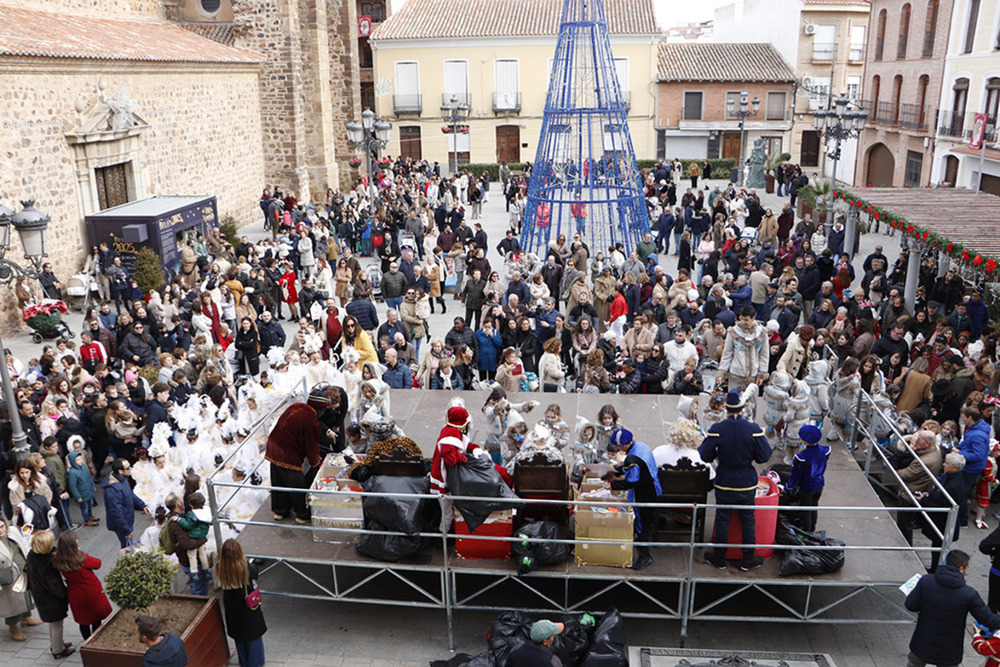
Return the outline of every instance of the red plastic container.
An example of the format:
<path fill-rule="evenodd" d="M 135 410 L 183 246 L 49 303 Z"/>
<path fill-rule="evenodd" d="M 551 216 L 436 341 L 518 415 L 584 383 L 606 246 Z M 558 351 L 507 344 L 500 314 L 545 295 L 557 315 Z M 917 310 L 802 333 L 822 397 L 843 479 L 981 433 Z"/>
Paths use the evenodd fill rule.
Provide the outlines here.
<path fill-rule="evenodd" d="M 456 540 L 456 554 L 460 557 L 468 559 L 492 559 L 505 560 L 510 558 L 510 542 L 495 540 L 482 540 L 471 538 L 461 539 L 463 535 L 470 536 L 466 522 L 456 515 L 455 524 L 455 535 L 460 536 Z M 513 515 L 509 512 L 493 513 L 488 522 L 481 525 L 471 534 L 477 536 L 511 537 L 513 532 Z"/>
<path fill-rule="evenodd" d="M 769 491 L 767 495 L 756 497 L 755 502 L 757 508 L 755 512 L 755 544 L 774 544 L 778 514 L 779 492 L 778 488 L 774 481 L 766 477 L 759 477 L 759 481 L 768 483 Z M 742 529 L 739 519 L 738 510 L 734 510 L 730 520 L 727 542 L 734 544 L 742 542 Z M 727 559 L 734 560 L 742 558 L 742 550 L 738 548 L 729 548 L 726 555 Z M 764 548 L 756 548 L 756 555 L 765 559 L 771 558 L 774 553 L 774 549 Z"/>

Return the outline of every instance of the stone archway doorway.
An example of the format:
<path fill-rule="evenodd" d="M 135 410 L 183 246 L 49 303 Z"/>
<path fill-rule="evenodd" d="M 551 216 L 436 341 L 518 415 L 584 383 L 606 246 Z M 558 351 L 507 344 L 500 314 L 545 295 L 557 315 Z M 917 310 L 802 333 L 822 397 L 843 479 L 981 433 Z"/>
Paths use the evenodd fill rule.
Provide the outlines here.
<path fill-rule="evenodd" d="M 893 185 L 894 165 L 894 158 L 890 150 L 883 143 L 877 143 L 869 150 L 867 162 L 867 166 L 866 185 L 873 187 L 890 187 Z"/>

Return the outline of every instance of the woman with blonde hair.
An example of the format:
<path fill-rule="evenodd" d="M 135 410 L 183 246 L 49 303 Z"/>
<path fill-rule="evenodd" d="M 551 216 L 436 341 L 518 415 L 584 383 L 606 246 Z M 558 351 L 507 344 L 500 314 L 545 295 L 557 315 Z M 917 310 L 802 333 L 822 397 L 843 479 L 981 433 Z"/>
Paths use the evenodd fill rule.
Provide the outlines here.
<path fill-rule="evenodd" d="M 27 586 L 37 607 L 41 620 L 49 625 L 50 650 L 54 658 L 59 659 L 65 658 L 74 652 L 71 644 L 63 641 L 63 622 L 68 614 L 68 596 L 66 586 L 60 573 L 54 566 L 52 561 L 55 544 L 55 536 L 49 529 L 36 532 L 32 539 L 31 549 L 26 558 L 27 578 Z"/>
<path fill-rule="evenodd" d="M 240 545 L 235 539 L 228 539 L 222 545 L 215 571 L 216 582 L 223 591 L 223 604 L 227 633 L 235 642 L 240 667 L 262 667 L 265 663 L 265 652 L 262 638 L 267 629 L 261 606 L 260 594 L 256 587 L 255 582 L 259 575 L 256 567 L 248 562 Z"/>

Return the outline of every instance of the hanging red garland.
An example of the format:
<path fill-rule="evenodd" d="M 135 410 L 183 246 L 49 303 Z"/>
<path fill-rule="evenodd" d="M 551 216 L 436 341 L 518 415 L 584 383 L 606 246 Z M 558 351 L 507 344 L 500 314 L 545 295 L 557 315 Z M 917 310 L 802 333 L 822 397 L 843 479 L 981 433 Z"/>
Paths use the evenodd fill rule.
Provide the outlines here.
<path fill-rule="evenodd" d="M 908 234 L 912 234 L 914 233 L 914 229 L 913 225 L 907 225 L 906 230 L 906 231 Z"/>
<path fill-rule="evenodd" d="M 953 244 L 954 243 L 950 242 L 946 245 L 946 249 L 950 254 L 953 250 Z"/>
<path fill-rule="evenodd" d="M 879 212 L 877 211 L 876 210 L 873 214 L 873 218 L 877 220 L 879 219 Z"/>
<path fill-rule="evenodd" d="M 927 240 L 929 236 L 929 232 L 927 231 L 925 231 L 921 236 L 922 240 L 926 241 Z"/>
<path fill-rule="evenodd" d="M 989 273 L 993 273 L 995 270 L 997 265 L 994 259 L 991 258 L 986 261 L 985 266 L 986 269 Z"/>
<path fill-rule="evenodd" d="M 970 255 L 969 251 L 963 249 L 962 253 L 962 257 L 963 261 L 969 261 L 970 257 Z"/>
<path fill-rule="evenodd" d="M 981 265 L 983 263 L 983 259 L 981 254 L 977 254 L 973 260 L 973 265 L 977 266 Z"/>

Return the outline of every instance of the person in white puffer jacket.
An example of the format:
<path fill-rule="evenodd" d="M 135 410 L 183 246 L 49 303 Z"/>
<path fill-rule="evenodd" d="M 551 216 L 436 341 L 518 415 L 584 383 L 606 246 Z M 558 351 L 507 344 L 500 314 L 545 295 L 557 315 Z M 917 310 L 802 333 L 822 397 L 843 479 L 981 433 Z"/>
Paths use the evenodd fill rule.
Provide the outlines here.
<path fill-rule="evenodd" d="M 755 312 L 753 306 L 745 306 L 738 315 L 737 325 L 730 328 L 726 335 L 718 370 L 720 379 L 724 378 L 728 380 L 729 388 L 742 391 L 750 384 L 764 381 L 767 377 L 770 352 L 768 341 L 768 332 L 765 326 L 755 319 Z"/>
<path fill-rule="evenodd" d="M 690 326 L 684 325 L 677 328 L 674 333 L 674 340 L 667 342 L 663 347 L 664 356 L 669 363 L 670 370 L 668 379 L 664 381 L 668 387 L 674 374 L 684 369 L 686 362 L 692 357 L 696 359 L 699 357 L 697 347 L 689 340 L 692 330 Z"/>

